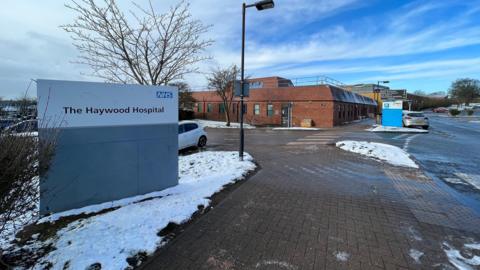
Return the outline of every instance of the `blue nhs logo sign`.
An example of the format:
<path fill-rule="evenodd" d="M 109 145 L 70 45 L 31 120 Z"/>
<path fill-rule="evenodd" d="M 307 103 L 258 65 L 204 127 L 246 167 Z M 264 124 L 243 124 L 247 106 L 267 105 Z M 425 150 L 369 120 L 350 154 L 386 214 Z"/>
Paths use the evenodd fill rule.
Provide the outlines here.
<path fill-rule="evenodd" d="M 169 91 L 156 91 L 156 97 L 158 98 L 165 99 L 169 99 L 173 98 L 173 93 Z"/>

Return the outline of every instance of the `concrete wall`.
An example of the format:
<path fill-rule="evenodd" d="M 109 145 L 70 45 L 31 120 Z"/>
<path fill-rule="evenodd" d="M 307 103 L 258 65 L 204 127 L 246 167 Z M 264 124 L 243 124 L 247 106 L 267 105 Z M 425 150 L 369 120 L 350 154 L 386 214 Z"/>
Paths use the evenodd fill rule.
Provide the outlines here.
<path fill-rule="evenodd" d="M 42 179 L 40 209 L 42 215 L 52 212 L 56 212 L 143 194 L 173 186 L 178 183 L 178 134 L 178 124 L 173 124 L 151 125 L 70 128 L 61 129 L 58 135 L 56 153 L 52 163 L 51 169 L 45 179 Z M 50 136 L 44 129 L 39 136 Z"/>

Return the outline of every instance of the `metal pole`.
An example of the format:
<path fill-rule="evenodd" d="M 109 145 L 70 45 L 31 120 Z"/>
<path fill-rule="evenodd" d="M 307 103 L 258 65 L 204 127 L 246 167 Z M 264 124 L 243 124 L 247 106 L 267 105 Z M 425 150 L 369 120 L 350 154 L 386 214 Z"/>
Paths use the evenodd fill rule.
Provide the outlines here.
<path fill-rule="evenodd" d="M 241 60 L 241 94 L 240 96 L 241 102 L 240 111 L 241 109 L 240 118 L 240 143 L 239 156 L 241 161 L 243 161 L 244 151 L 244 132 L 243 125 L 244 103 L 244 64 L 245 42 L 245 21 L 246 5 L 244 2 L 242 5 L 242 39 Z"/>
<path fill-rule="evenodd" d="M 376 100 L 377 104 L 376 111 L 376 116 L 375 114 L 376 122 L 377 124 L 381 124 L 379 122 L 379 94 L 380 93 L 379 90 L 380 90 L 379 85 L 379 81 L 377 81 L 377 89 L 375 90 L 376 94 Z"/>

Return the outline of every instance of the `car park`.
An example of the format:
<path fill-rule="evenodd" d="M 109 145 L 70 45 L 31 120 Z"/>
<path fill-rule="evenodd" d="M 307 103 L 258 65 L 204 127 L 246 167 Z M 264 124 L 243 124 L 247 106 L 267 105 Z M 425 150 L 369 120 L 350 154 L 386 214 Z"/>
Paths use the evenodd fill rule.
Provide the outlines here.
<path fill-rule="evenodd" d="M 207 134 L 204 130 L 203 126 L 199 125 L 196 121 L 180 121 L 178 127 L 178 134 L 179 132 L 178 142 L 179 150 L 181 150 L 190 147 L 205 147 L 207 142 Z"/>
<path fill-rule="evenodd" d="M 424 129 L 428 129 L 429 127 L 429 122 L 428 117 L 427 117 L 421 112 L 408 111 L 404 111 L 402 115 L 403 126 L 406 127 L 420 127 Z"/>

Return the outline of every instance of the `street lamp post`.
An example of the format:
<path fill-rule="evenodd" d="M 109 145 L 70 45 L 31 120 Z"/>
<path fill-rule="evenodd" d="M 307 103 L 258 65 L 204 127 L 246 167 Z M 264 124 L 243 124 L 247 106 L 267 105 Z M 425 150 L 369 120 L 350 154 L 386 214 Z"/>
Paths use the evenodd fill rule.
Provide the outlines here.
<path fill-rule="evenodd" d="M 379 119 L 379 114 L 380 116 L 379 110 L 380 112 L 379 103 L 379 99 L 381 98 L 381 94 L 380 83 L 385 84 L 389 83 L 389 81 L 377 81 L 377 86 L 374 90 L 374 98 L 377 103 L 377 107 L 375 113 L 375 120 L 377 124 L 380 124 Z"/>
<path fill-rule="evenodd" d="M 241 60 L 241 81 L 240 88 L 241 86 L 240 102 L 241 106 L 240 107 L 240 143 L 239 156 L 241 161 L 243 161 L 244 151 L 244 131 L 243 127 L 244 109 L 244 86 L 245 82 L 244 77 L 244 65 L 245 43 L 245 21 L 246 9 L 250 7 L 255 7 L 259 10 L 269 9 L 274 7 L 274 3 L 273 0 L 262 0 L 264 1 L 259 1 L 252 4 L 248 5 L 244 3 L 242 5 L 242 37 Z"/>

